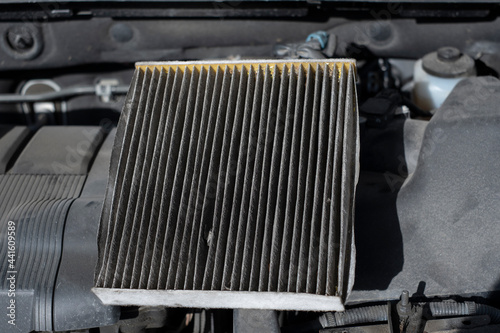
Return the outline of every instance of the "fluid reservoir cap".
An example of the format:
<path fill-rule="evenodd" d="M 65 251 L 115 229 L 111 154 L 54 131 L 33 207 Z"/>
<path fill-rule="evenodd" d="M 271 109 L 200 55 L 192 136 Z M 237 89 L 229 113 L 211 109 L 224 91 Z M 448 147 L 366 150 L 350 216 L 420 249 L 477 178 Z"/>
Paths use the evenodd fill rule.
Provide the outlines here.
<path fill-rule="evenodd" d="M 432 75 L 444 78 L 453 78 L 465 76 L 470 76 L 475 74 L 475 67 L 474 60 L 469 56 L 460 52 L 457 48 L 451 47 L 442 47 L 435 52 L 429 53 L 423 57 L 422 66 L 427 73 Z"/>

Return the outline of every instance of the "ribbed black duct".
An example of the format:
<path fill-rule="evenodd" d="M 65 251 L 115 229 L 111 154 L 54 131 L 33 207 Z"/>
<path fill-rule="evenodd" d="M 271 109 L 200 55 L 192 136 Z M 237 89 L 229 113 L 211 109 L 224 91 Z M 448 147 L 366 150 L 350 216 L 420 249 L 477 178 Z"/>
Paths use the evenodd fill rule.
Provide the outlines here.
<path fill-rule="evenodd" d="M 353 249 L 353 201 L 357 170 L 358 130 L 354 64 L 347 61 L 315 61 L 311 62 L 245 63 L 189 63 L 138 64 L 119 125 L 112 158 L 110 179 L 100 229 L 100 261 L 97 268 L 95 293 L 107 304 L 187 306 L 193 307 L 264 308 L 310 310 L 338 310 L 352 285 Z"/>

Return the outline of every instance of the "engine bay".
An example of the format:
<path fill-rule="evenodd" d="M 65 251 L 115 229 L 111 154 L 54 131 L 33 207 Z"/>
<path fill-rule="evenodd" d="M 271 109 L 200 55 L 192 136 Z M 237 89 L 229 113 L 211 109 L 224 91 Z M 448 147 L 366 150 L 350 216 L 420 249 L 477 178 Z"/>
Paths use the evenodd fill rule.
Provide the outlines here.
<path fill-rule="evenodd" d="M 0 323 L 0 332 L 136 333 L 207 332 L 498 332 L 500 328 L 500 172 L 500 78 L 500 8 L 496 2 L 370 2 L 274 1 L 210 2 L 98 1 L 36 2 L 12 1 L 0 5 L 0 180 L 0 302 L 5 313 Z"/>

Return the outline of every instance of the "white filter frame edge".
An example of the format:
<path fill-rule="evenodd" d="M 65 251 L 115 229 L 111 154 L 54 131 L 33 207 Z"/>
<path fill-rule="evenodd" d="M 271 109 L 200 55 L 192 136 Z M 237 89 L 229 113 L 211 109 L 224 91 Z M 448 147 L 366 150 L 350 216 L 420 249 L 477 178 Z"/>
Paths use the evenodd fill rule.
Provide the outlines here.
<path fill-rule="evenodd" d="M 138 306 L 154 306 L 200 308 L 227 309 L 253 309 L 307 311 L 319 311 L 323 312 L 332 311 L 344 311 L 345 309 L 340 297 L 300 293 L 274 292 L 224 291 L 173 290 L 156 290 L 134 289 L 104 288 L 92 288 L 93 293 L 105 304 L 110 305 L 129 306 L 133 305 Z"/>

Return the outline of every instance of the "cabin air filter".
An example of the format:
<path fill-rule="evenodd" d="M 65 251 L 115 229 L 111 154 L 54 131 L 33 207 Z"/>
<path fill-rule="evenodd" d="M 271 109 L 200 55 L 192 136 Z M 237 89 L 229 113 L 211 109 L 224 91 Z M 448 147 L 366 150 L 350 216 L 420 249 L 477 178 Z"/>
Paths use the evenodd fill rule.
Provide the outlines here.
<path fill-rule="evenodd" d="M 329 59 L 304 61 L 220 62 L 192 62 L 138 63 L 119 123 L 111 162 L 110 177 L 99 230 L 99 260 L 96 271 L 94 292 L 104 304 L 209 308 L 249 308 L 289 310 L 340 311 L 352 286 L 354 267 L 353 209 L 358 170 L 359 133 L 355 81 L 355 65 L 354 61 Z"/>

